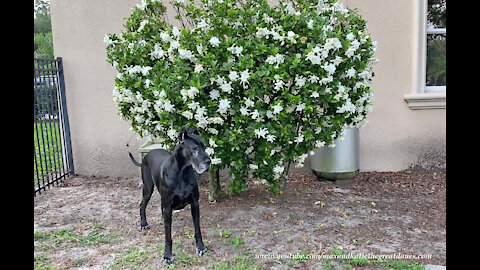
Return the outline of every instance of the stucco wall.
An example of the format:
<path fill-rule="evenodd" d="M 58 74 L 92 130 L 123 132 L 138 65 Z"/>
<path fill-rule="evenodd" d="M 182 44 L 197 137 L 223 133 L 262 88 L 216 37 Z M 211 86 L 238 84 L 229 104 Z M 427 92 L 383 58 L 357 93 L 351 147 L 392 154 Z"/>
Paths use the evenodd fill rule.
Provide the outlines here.
<path fill-rule="evenodd" d="M 138 0 L 51 0 L 52 26 L 55 56 L 63 57 L 65 73 L 68 112 L 70 120 L 72 143 L 76 173 L 85 175 L 112 176 L 136 176 L 138 171 L 128 158 L 127 152 L 137 153 L 137 149 L 143 141 L 137 141 L 133 132 L 129 132 L 129 124 L 118 117 L 116 108 L 112 100 L 112 93 L 116 72 L 106 61 L 106 54 L 103 39 L 105 33 L 120 33 L 124 22 L 124 18 L 128 17 Z M 346 6 L 358 8 L 360 12 L 367 20 L 373 39 L 378 42 L 377 57 L 381 60 L 374 68 L 375 75 L 372 85 L 375 92 L 374 103 L 374 110 L 371 114 L 369 122 L 360 132 L 360 167 L 362 171 L 379 171 L 402 170 L 417 164 L 425 167 L 445 165 L 445 110 L 410 110 L 402 96 L 412 91 L 412 19 L 412 4 L 414 0 L 405 1 L 391 0 L 344 0 Z M 303 171 L 310 170 L 308 161 Z"/>

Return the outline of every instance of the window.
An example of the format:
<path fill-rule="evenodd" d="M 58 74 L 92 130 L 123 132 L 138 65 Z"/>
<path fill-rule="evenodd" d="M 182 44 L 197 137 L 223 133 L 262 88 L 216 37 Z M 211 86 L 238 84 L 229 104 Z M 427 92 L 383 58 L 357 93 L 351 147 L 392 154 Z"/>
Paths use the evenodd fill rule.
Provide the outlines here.
<path fill-rule="evenodd" d="M 446 91 L 446 15 L 446 0 L 428 0 L 427 17 L 427 41 L 426 78 L 426 85 L 425 92 Z"/>
<path fill-rule="evenodd" d="M 414 36 L 413 41 L 414 47 L 413 88 L 412 93 L 404 95 L 410 109 L 442 109 L 446 108 L 446 0 L 413 0 L 414 4 Z"/>

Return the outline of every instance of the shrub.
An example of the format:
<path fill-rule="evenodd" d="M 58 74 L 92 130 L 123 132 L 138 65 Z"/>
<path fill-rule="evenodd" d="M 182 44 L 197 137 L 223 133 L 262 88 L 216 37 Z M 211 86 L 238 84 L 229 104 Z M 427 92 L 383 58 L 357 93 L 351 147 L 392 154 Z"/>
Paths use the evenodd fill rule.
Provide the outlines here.
<path fill-rule="evenodd" d="M 119 110 L 120 117 L 131 122 L 132 129 L 141 137 L 148 136 L 164 142 L 171 150 L 176 145 L 178 133 L 183 125 L 195 126 L 200 130 L 215 170 L 230 167 L 231 184 L 229 189 L 235 193 L 245 189 L 247 176 L 267 180 L 272 191 L 279 192 L 279 184 L 287 177 L 290 160 L 300 167 L 314 148 L 326 146 L 334 147 L 334 140 L 343 135 L 347 128 L 360 127 L 367 122 L 366 116 L 372 109 L 373 92 L 369 86 L 373 74 L 372 65 L 376 60 L 374 54 L 376 46 L 368 33 L 366 21 L 354 10 L 346 8 L 335 0 L 300 0 L 293 2 L 282 1 L 276 6 L 269 6 L 265 0 L 230 0 L 202 1 L 200 6 L 189 0 L 178 0 L 173 4 L 183 29 L 170 25 L 165 18 L 166 7 L 159 1 L 146 0 L 138 4 L 126 21 L 121 35 L 107 34 L 104 39 L 107 47 L 107 59 L 118 71 L 113 92 L 113 99 Z"/>

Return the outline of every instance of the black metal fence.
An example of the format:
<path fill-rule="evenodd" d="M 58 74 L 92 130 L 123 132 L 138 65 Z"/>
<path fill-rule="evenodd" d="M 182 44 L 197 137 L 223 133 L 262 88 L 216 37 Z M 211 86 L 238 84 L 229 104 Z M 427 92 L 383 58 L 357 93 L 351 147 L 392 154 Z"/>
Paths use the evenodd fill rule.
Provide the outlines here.
<path fill-rule="evenodd" d="M 46 189 L 70 175 L 74 173 L 73 161 L 68 116 L 66 106 L 65 87 L 62 58 L 60 57 L 54 59 L 34 59 L 34 115 L 33 119 L 34 123 L 34 195 Z"/>

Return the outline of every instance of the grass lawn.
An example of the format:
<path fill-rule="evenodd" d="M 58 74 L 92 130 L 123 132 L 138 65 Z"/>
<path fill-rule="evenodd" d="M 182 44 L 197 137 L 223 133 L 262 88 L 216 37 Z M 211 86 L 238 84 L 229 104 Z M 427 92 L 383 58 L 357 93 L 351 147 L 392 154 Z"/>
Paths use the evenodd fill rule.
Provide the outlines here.
<path fill-rule="evenodd" d="M 57 120 L 43 123 L 34 123 L 34 145 L 35 149 L 34 168 L 34 186 L 37 186 L 38 180 L 52 178 L 63 166 L 61 139 L 61 131 L 60 126 Z"/>

